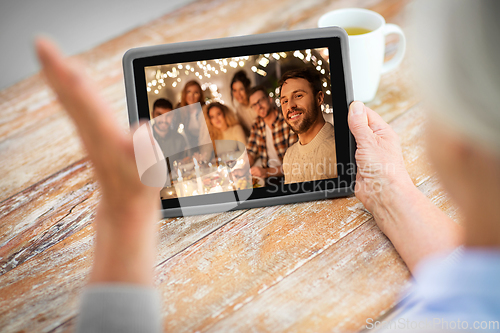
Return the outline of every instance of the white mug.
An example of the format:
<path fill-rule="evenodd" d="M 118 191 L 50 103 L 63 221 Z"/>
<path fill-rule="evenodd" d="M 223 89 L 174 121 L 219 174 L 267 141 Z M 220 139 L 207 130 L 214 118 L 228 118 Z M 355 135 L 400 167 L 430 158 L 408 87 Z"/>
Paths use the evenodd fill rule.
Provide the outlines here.
<path fill-rule="evenodd" d="M 338 26 L 344 28 L 363 28 L 369 30 L 370 32 L 358 35 L 353 35 L 348 37 L 349 43 L 351 68 L 354 92 L 354 99 L 364 102 L 368 102 L 374 99 L 378 88 L 381 74 L 388 72 L 396 68 L 401 62 L 405 53 L 406 45 L 405 35 L 399 26 L 392 24 L 386 24 L 385 19 L 379 14 L 370 10 L 359 8 L 346 8 L 329 12 L 323 15 L 318 21 L 318 27 L 323 27 Z M 391 33 L 399 34 L 399 42 L 397 51 L 394 57 L 388 61 L 384 63 L 385 47 L 385 37 Z"/>

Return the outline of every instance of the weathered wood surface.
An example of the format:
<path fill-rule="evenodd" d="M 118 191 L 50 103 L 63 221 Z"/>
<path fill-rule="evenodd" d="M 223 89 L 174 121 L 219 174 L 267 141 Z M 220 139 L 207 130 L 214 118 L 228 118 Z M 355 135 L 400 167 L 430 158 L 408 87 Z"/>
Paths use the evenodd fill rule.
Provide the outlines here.
<path fill-rule="evenodd" d="M 398 294 L 408 290 L 409 272 L 392 245 L 376 225 L 372 217 L 358 226 L 336 242 L 308 260 L 287 276 L 274 285 L 252 294 L 232 308 L 230 313 L 222 320 L 215 321 L 205 332 L 225 332 L 229 331 L 246 332 L 275 332 L 279 331 L 294 332 L 355 332 L 365 327 L 367 318 L 376 319 L 384 313 L 381 309 L 391 309 L 397 300 Z M 433 177 L 419 188 L 450 216 L 455 217 L 457 212 L 449 203 Z M 166 320 L 166 327 L 170 321 Z"/>
<path fill-rule="evenodd" d="M 92 263 L 94 231 L 92 225 L 87 225 L 78 232 L 57 243 L 20 265 L 0 277 L 0 327 L 12 331 L 23 329 L 30 331 L 36 331 L 49 330 L 55 328 L 71 317 L 76 315 L 78 295 L 86 280 Z M 159 222 L 160 237 L 159 246 L 158 265 L 189 247 L 197 240 L 212 232 L 231 219 L 244 213 L 245 210 L 225 213 L 195 216 L 181 219 L 165 220 Z"/>
<path fill-rule="evenodd" d="M 244 306 L 257 296 L 275 288 L 289 277 L 301 274 L 299 268 L 313 260 L 332 247 L 344 247 L 343 237 L 359 233 L 359 227 L 372 219 L 354 197 L 340 200 L 327 200 L 225 213 L 228 223 L 217 229 L 222 223 L 216 221 L 212 227 L 215 231 L 186 249 L 179 241 L 186 240 L 185 235 L 191 233 L 191 239 L 201 238 L 206 229 L 196 236 L 194 229 L 186 226 L 199 224 L 210 216 L 197 216 L 160 222 L 160 253 L 157 282 L 165 301 L 166 327 L 174 331 L 193 331 L 208 328 L 212 325 L 224 325 L 224 319 L 239 311 L 244 311 Z M 3 324 L 12 323 L 20 325 L 7 328 L 52 329 L 76 316 L 78 295 L 91 264 L 93 232 L 90 225 L 2 276 L 0 291 L 6 297 L 0 308 L 8 310 L 0 314 Z M 386 243 L 382 248 L 394 254 L 380 254 L 398 263 L 387 273 L 392 279 L 385 276 L 377 283 L 385 292 L 386 301 L 379 304 L 379 314 L 393 306 L 399 292 L 409 277 L 407 270 L 396 271 L 404 266 L 384 236 L 378 235 Z M 422 149 L 423 114 L 418 105 L 394 121 L 393 126 L 402 138 L 403 150 L 413 147 L 417 153 Z M 405 153 L 405 158 L 413 180 L 421 183 L 420 188 L 441 207 L 447 211 L 451 207 L 436 183 L 424 159 Z M 355 319 L 366 314 L 359 306 L 360 300 L 371 290 L 360 287 L 343 289 L 353 295 L 349 309 L 350 316 L 342 318 L 352 323 L 345 328 L 363 324 Z M 339 282 L 351 279 L 349 271 L 339 268 L 337 274 L 330 274 L 331 280 Z M 358 251 L 358 247 L 350 246 L 345 250 L 361 256 L 369 256 L 378 252 Z M 336 327 L 330 317 L 317 315 L 326 322 L 315 324 Z M 223 214 L 212 214 L 213 220 L 224 220 Z M 360 274 L 371 275 L 371 269 L 366 270 L 359 266 Z M 309 280 L 303 287 L 315 281 L 311 276 L 317 276 L 305 273 Z M 48 295 L 59 302 L 46 301 Z M 376 317 L 377 313 L 370 309 L 372 317 Z M 43 307 L 32 307 L 43 302 Z M 268 312 L 264 306 L 262 314 Z"/>
<path fill-rule="evenodd" d="M 375 318 L 394 307 L 399 293 L 407 288 L 410 275 L 397 253 L 356 198 L 352 197 L 190 217 L 161 220 L 158 225 L 160 237 L 157 264 L 157 284 L 164 301 L 164 320 L 166 330 L 178 332 L 203 331 L 284 331 L 307 332 L 360 330 L 368 317 Z M 0 216 L 0 332 L 33 331 L 71 332 L 78 312 L 78 295 L 84 285 L 92 263 L 94 233 L 92 223 L 99 196 L 98 186 L 93 179 L 91 165 L 80 145 L 73 126 L 38 74 L 0 92 Z M 317 19 L 326 11 L 344 7 L 366 7 L 380 12 L 387 20 L 404 26 L 404 9 L 409 1 L 390 0 L 314 1 L 298 2 L 289 0 L 251 1 L 204 0 L 191 4 L 76 57 L 87 67 L 106 98 L 115 108 L 117 121 L 125 130 L 127 126 L 121 57 L 131 47 L 272 31 L 315 27 Z M 405 161 L 414 183 L 443 210 L 457 220 L 457 213 L 442 191 L 425 157 L 423 137 L 424 113 L 411 89 L 408 62 L 404 61 L 399 69 L 383 76 L 377 97 L 369 105 L 394 127 L 401 137 Z"/>

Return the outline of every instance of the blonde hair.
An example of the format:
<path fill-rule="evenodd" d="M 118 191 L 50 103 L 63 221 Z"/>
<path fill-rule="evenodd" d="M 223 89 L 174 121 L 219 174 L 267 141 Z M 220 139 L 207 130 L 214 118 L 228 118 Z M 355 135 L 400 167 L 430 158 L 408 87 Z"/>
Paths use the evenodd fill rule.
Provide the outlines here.
<path fill-rule="evenodd" d="M 227 106 L 218 102 L 213 102 L 208 104 L 204 109 L 205 118 L 207 122 L 208 131 L 212 140 L 221 140 L 223 133 L 219 129 L 214 127 L 211 122 L 209 114 L 210 109 L 214 107 L 219 108 L 222 112 L 224 116 L 228 128 L 239 124 L 234 112 L 230 110 Z"/>
<path fill-rule="evenodd" d="M 478 144 L 487 147 L 500 156 L 500 45 L 497 41 L 500 34 L 500 25 L 496 16 L 500 11 L 500 1 L 490 0 L 477 1 L 461 0 L 444 0 L 440 1 L 422 1 L 414 5 L 414 19 L 413 26 L 418 28 L 413 30 L 416 47 L 414 51 L 418 77 L 422 87 L 433 106 L 432 115 Z"/>

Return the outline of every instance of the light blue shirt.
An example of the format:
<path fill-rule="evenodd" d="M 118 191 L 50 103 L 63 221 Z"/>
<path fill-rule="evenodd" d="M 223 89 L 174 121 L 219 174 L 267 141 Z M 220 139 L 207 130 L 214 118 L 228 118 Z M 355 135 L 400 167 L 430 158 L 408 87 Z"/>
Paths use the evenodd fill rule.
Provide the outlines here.
<path fill-rule="evenodd" d="M 440 255 L 431 257 L 419 264 L 415 270 L 414 279 L 414 284 L 409 293 L 402 301 L 401 308 L 395 318 L 387 319 L 384 332 L 393 332 L 398 331 L 405 332 L 414 330 L 421 332 L 444 331 L 448 330 L 460 332 L 500 332 L 500 249 L 480 249 L 459 247 L 449 256 Z M 374 328 L 375 322 L 367 322 L 367 329 Z"/>

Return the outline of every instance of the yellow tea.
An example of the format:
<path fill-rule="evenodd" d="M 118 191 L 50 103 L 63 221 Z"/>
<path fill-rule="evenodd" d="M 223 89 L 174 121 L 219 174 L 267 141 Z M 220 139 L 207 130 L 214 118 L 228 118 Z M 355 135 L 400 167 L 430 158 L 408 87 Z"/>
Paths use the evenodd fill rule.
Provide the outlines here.
<path fill-rule="evenodd" d="M 355 27 L 347 27 L 349 28 L 344 28 L 348 35 L 352 36 L 357 35 L 365 34 L 371 32 L 371 30 L 365 28 Z"/>

